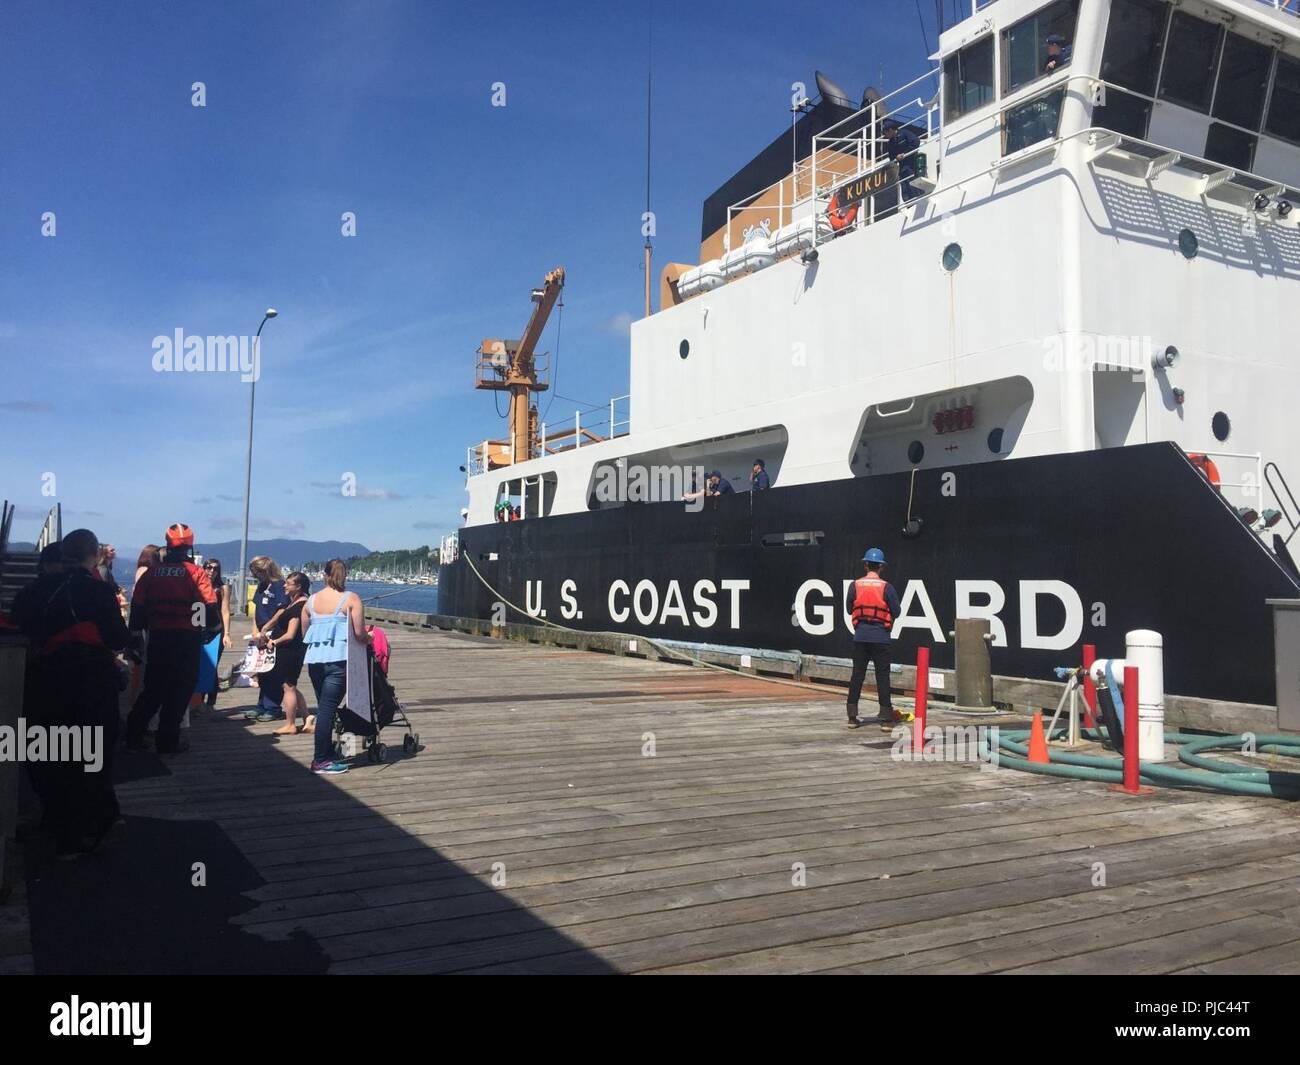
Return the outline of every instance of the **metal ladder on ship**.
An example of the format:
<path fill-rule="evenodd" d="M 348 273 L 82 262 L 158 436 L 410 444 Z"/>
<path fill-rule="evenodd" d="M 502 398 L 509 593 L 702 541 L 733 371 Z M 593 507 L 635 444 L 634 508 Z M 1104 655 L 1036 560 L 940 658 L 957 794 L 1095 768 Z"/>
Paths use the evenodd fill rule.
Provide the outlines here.
<path fill-rule="evenodd" d="M 1278 558 L 1297 580 L 1300 580 L 1300 571 L 1289 550 L 1289 543 L 1300 529 L 1300 507 L 1284 476 L 1275 462 L 1269 461 L 1264 466 L 1263 474 L 1267 486 L 1272 493 L 1282 517 L 1290 527 L 1290 531 L 1285 537 L 1279 532 L 1273 532 L 1273 549 Z"/>

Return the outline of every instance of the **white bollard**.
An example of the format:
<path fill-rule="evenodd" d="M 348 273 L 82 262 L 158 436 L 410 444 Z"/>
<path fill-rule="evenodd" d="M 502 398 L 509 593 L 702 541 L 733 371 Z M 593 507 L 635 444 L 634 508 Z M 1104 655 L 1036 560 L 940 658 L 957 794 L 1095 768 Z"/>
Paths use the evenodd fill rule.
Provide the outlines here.
<path fill-rule="evenodd" d="M 1155 762 L 1164 760 L 1164 713 L 1163 641 L 1161 634 L 1150 630 L 1133 630 L 1126 634 L 1126 663 L 1139 669 L 1139 760 Z"/>

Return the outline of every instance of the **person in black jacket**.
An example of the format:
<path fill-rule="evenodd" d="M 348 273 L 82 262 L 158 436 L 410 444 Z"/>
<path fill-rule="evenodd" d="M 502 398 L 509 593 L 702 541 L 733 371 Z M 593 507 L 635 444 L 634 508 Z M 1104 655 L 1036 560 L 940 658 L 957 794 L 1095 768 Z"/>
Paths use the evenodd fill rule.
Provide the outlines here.
<path fill-rule="evenodd" d="M 882 130 L 886 141 L 885 148 L 889 159 L 897 164 L 901 200 L 904 204 L 916 198 L 921 194 L 912 183 L 917 171 L 917 156 L 920 146 L 919 136 L 909 127 L 891 118 L 882 122 Z"/>
<path fill-rule="evenodd" d="M 93 762 L 65 760 L 39 763 L 36 790 L 45 807 L 45 825 L 54 832 L 58 858 L 71 859 L 91 851 L 121 816 L 112 786 L 112 751 L 117 739 L 119 675 L 115 654 L 127 647 L 129 635 L 112 588 L 93 573 L 99 557 L 99 540 L 91 530 L 81 529 L 70 533 L 61 541 L 63 574 L 43 574 L 17 606 L 15 619 L 30 640 L 35 656 L 37 698 L 32 706 L 34 724 L 47 730 L 46 751 L 54 753 L 53 729 L 78 729 L 83 737 L 82 755 L 90 754 L 94 743 L 101 755 Z"/>

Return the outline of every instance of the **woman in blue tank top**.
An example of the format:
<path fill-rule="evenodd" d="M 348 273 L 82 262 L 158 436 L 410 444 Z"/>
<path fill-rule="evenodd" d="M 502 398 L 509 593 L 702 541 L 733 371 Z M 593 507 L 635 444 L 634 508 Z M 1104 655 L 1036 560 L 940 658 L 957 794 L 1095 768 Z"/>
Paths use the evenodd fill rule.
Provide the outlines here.
<path fill-rule="evenodd" d="M 358 595 L 346 590 L 347 567 L 340 559 L 332 559 L 325 566 L 326 588 L 311 597 L 303 614 L 303 640 L 306 645 L 305 660 L 317 701 L 312 772 L 320 774 L 335 774 L 348 771 L 347 763 L 333 758 L 333 720 L 346 691 L 346 675 L 349 632 L 357 640 L 368 642 L 362 605 Z"/>

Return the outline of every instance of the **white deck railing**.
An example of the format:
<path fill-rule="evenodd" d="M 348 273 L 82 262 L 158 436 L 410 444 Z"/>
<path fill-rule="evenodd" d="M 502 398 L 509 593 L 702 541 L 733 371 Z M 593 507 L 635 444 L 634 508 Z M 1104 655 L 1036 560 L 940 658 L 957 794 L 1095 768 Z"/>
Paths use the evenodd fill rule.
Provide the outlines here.
<path fill-rule="evenodd" d="M 565 419 L 558 422 L 542 423 L 539 434 L 539 455 L 552 454 L 577 448 L 628 434 L 630 423 L 630 394 L 611 398 L 607 407 L 593 407 L 576 411 L 571 419 Z"/>
<path fill-rule="evenodd" d="M 512 457 L 512 461 L 519 462 L 582 447 L 627 435 L 630 430 L 630 394 L 610 398 L 607 406 L 595 406 L 575 411 L 573 417 L 554 422 L 545 422 L 540 425 L 538 445 L 533 454 L 528 456 Z M 492 440 L 485 440 L 479 443 L 468 446 L 464 470 L 468 478 L 488 472 L 491 467 Z"/>
<path fill-rule="evenodd" d="M 729 250 L 734 246 L 731 239 L 734 223 L 747 212 L 756 215 L 776 213 L 776 224 L 770 227 L 773 232 L 793 220 L 796 209 L 814 199 L 826 197 L 832 188 L 872 172 L 893 161 L 889 158 L 885 139 L 880 133 L 882 122 L 891 118 L 913 129 L 925 128 L 920 140 L 922 147 L 939 133 L 939 68 L 935 67 L 841 120 L 814 137 L 809 156 L 793 164 L 792 174 L 728 207 L 726 241 Z M 775 190 L 776 202 L 771 202 L 770 194 Z M 931 83 L 933 93 L 928 92 L 927 82 Z"/>

